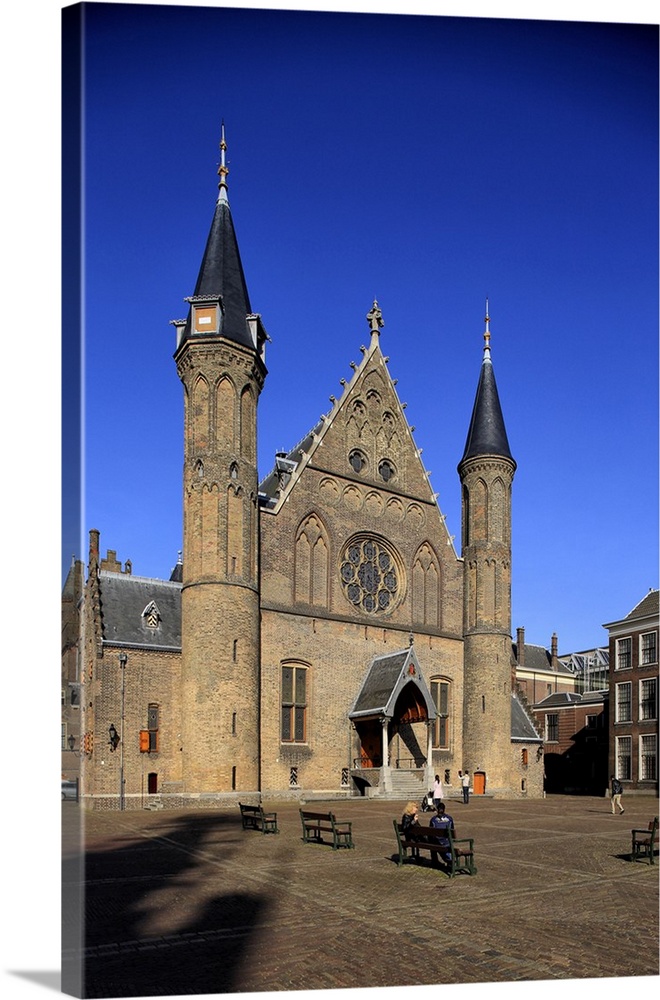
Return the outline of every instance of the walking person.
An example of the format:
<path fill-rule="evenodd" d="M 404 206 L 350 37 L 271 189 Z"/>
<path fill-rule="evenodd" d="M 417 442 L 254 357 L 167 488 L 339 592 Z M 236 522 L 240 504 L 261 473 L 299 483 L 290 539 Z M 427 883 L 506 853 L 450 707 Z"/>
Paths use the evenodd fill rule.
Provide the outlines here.
<path fill-rule="evenodd" d="M 433 792 L 433 803 L 436 810 L 441 803 L 444 796 L 443 787 L 441 780 L 438 774 L 436 774 L 435 777 Z"/>
<path fill-rule="evenodd" d="M 615 814 L 617 805 L 622 815 L 625 811 L 621 803 L 621 797 L 623 793 L 623 787 L 620 781 L 613 775 L 611 777 L 611 810 L 612 814 Z"/>
<path fill-rule="evenodd" d="M 461 779 L 461 783 L 463 795 L 463 800 L 464 804 L 469 804 L 469 800 L 470 780 L 469 771 L 465 770 L 463 773 L 459 772 Z"/>

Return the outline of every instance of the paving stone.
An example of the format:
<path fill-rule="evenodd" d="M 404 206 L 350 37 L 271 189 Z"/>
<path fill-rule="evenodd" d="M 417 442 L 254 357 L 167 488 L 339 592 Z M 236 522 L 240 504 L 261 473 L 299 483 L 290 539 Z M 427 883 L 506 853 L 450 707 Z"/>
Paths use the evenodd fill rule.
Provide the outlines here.
<path fill-rule="evenodd" d="M 450 878 L 430 864 L 398 866 L 392 820 L 400 817 L 404 803 L 361 799 L 317 805 L 353 822 L 354 851 L 302 843 L 297 805 L 290 802 L 265 803 L 278 812 L 279 835 L 242 831 L 238 810 L 81 812 L 75 803 L 63 803 L 63 896 L 85 899 L 86 924 L 81 950 L 75 946 L 75 914 L 64 912 L 63 989 L 70 969 L 81 960 L 87 998 L 429 985 L 658 975 L 658 858 L 655 865 L 629 861 L 631 827 L 645 826 L 658 809 L 658 799 L 629 797 L 624 817 L 612 816 L 606 799 L 555 796 L 540 800 L 510 802 L 472 797 L 469 807 L 450 802 L 459 836 L 474 836 L 478 875 Z M 76 828 L 82 823 L 82 844 Z"/>

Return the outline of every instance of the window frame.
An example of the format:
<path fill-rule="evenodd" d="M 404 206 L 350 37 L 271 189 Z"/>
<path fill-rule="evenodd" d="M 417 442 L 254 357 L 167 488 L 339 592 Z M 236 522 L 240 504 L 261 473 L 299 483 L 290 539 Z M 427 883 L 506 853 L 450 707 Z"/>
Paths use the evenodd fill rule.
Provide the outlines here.
<path fill-rule="evenodd" d="M 632 636 L 627 636 L 616 639 L 615 644 L 615 670 L 626 670 L 632 668 Z M 625 642 L 627 645 L 627 650 L 625 657 L 627 661 L 622 666 L 621 661 L 622 657 L 621 652 L 621 647 Z"/>
<path fill-rule="evenodd" d="M 656 733 L 645 733 L 639 735 L 638 746 L 638 780 L 643 781 L 657 781 L 658 771 L 658 739 Z M 643 747 L 644 741 L 650 741 L 654 741 L 653 750 L 644 752 Z M 653 766 L 645 768 L 645 764 L 651 764 L 651 761 Z M 643 773 L 646 769 L 647 773 Z"/>
<path fill-rule="evenodd" d="M 436 718 L 433 724 L 432 733 L 432 749 L 437 750 L 449 750 L 451 746 L 451 680 L 447 677 L 441 675 L 430 678 L 430 694 L 436 710 Z M 441 689 L 444 689 L 444 698 L 445 702 L 443 710 Z M 437 695 L 441 696 L 439 705 Z M 444 742 L 441 741 L 444 734 Z"/>
<path fill-rule="evenodd" d="M 545 720 L 545 743 L 559 743 L 559 713 L 555 712 L 556 713 L 546 713 Z M 550 734 L 554 730 L 554 736 Z"/>
<path fill-rule="evenodd" d="M 639 663 L 640 667 L 652 666 L 658 662 L 658 639 L 656 630 L 649 630 L 651 631 L 641 633 L 639 637 Z M 646 650 L 644 647 L 644 640 L 653 638 L 652 650 Z M 645 658 L 650 651 L 653 658 Z"/>
<path fill-rule="evenodd" d="M 615 774 L 618 779 L 623 781 L 632 779 L 632 736 L 626 735 L 615 737 Z M 627 768 L 622 769 L 621 764 L 622 760 L 627 762 Z M 627 745 L 627 753 L 622 748 Z M 627 770 L 627 774 L 622 774 L 622 770 Z"/>
<path fill-rule="evenodd" d="M 626 681 L 615 684 L 615 712 L 614 719 L 615 725 L 627 724 L 631 724 L 633 720 L 632 703 L 632 681 Z M 628 718 L 622 718 L 621 706 L 628 704 Z M 627 698 L 622 698 L 621 694 L 625 689 L 627 692 Z"/>
<path fill-rule="evenodd" d="M 298 661 L 287 661 L 280 664 L 280 742 L 287 745 L 302 745 L 308 743 L 309 689 L 310 668 L 308 664 Z M 285 671 L 291 671 L 291 698 L 285 698 Z M 299 681 L 304 677 L 304 692 L 301 698 L 298 688 Z M 301 728 L 302 735 L 298 736 Z"/>
<path fill-rule="evenodd" d="M 658 677 L 652 677 L 648 678 L 640 678 L 639 685 L 639 720 L 643 722 L 654 721 L 658 720 Z M 644 699 L 643 694 L 645 685 L 652 686 L 652 693 Z"/>

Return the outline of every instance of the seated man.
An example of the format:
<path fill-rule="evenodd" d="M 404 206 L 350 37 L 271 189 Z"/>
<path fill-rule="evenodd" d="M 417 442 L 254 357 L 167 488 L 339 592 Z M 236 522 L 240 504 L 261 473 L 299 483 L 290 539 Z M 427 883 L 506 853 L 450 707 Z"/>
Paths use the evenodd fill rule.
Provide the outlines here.
<path fill-rule="evenodd" d="M 430 828 L 439 832 L 435 838 L 443 849 L 443 857 L 446 862 L 451 862 L 451 854 L 449 851 L 449 841 L 445 831 L 450 830 L 454 833 L 454 825 L 453 818 L 445 812 L 445 806 L 441 803 L 438 807 L 435 816 L 431 819 Z"/>

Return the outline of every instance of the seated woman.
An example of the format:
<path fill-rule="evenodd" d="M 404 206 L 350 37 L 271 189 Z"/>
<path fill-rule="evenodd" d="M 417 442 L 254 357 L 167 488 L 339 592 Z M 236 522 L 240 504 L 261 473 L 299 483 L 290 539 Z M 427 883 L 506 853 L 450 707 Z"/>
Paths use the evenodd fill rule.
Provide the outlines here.
<path fill-rule="evenodd" d="M 416 803 L 410 800 L 407 804 L 404 810 L 401 822 L 404 836 L 407 834 L 411 827 L 420 827 L 418 816 L 418 807 Z M 415 848 L 411 848 L 413 857 L 419 856 L 419 851 Z"/>
<path fill-rule="evenodd" d="M 418 818 L 418 807 L 415 802 L 409 801 L 406 806 L 403 813 L 401 824 L 405 833 L 412 826 L 420 826 Z"/>

